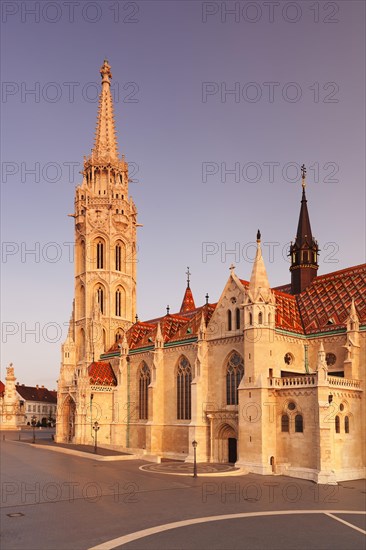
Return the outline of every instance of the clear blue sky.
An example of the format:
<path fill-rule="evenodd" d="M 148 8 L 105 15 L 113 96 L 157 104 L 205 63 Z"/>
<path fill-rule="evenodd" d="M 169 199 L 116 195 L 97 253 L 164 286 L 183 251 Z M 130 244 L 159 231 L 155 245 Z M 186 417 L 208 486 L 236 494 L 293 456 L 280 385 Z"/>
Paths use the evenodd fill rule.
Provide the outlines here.
<path fill-rule="evenodd" d="M 73 240 L 73 199 L 84 155 L 89 153 L 93 143 L 97 110 L 96 95 L 100 80 L 99 69 L 106 56 L 112 67 L 119 148 L 136 171 L 130 190 L 138 209 L 138 221 L 145 226 L 138 231 L 138 312 L 141 320 L 163 315 L 168 303 L 172 312 L 179 310 L 185 287 L 185 269 L 190 265 L 191 285 L 197 306 L 203 303 L 207 291 L 212 302 L 218 301 L 233 262 L 240 278 L 249 279 L 256 231 L 261 228 L 267 272 L 273 287 L 290 281 L 285 249 L 296 232 L 301 194 L 298 166 L 304 162 L 308 166 L 307 191 L 312 229 L 321 249 L 319 273 L 326 273 L 365 262 L 365 3 L 356 1 L 269 3 L 263 2 L 144 2 L 102 1 L 91 2 L 2 2 L 2 183 L 2 379 L 7 364 L 12 360 L 19 383 L 55 386 L 59 371 L 61 342 L 65 338 L 73 295 L 73 266 L 70 256 Z"/>

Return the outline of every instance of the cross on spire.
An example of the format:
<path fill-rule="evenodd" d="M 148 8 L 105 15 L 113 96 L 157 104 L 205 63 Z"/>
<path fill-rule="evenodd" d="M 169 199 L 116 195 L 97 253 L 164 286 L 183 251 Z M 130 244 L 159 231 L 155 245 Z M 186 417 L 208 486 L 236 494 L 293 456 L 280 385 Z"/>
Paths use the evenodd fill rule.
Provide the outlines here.
<path fill-rule="evenodd" d="M 191 274 L 189 270 L 189 267 L 187 267 L 186 276 L 187 274 L 187 285 L 188 289 L 190 285 L 190 276 Z"/>
<path fill-rule="evenodd" d="M 302 186 L 304 190 L 306 186 L 305 179 L 307 170 L 306 169 L 305 165 L 303 164 L 301 167 Z"/>

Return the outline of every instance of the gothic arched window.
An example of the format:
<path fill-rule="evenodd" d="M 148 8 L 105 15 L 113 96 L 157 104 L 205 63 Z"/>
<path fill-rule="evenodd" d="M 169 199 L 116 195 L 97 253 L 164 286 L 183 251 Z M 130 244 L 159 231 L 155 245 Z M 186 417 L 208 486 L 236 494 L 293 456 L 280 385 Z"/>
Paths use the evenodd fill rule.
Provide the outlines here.
<path fill-rule="evenodd" d="M 263 324 L 263 313 L 261 312 L 259 312 L 258 317 L 258 323 L 259 325 Z"/>
<path fill-rule="evenodd" d="M 177 420 L 187 420 L 191 419 L 191 392 L 192 372 L 190 364 L 186 357 L 182 357 L 179 361 L 177 373 Z"/>
<path fill-rule="evenodd" d="M 252 313 L 249 313 L 249 325 L 253 325 L 253 318 Z"/>
<path fill-rule="evenodd" d="M 237 330 L 240 329 L 240 309 L 238 308 L 237 307 L 235 311 L 236 321 L 236 328 Z"/>
<path fill-rule="evenodd" d="M 285 414 L 281 416 L 281 432 L 289 432 L 289 416 L 286 414 Z"/>
<path fill-rule="evenodd" d="M 345 433 L 349 434 L 349 418 L 347 415 L 344 420 L 344 425 Z"/>
<path fill-rule="evenodd" d="M 340 433 L 340 419 L 338 415 L 335 418 L 335 429 L 336 433 Z"/>
<path fill-rule="evenodd" d="M 120 289 L 117 289 L 115 295 L 115 315 L 120 317 L 121 315 L 121 293 Z"/>
<path fill-rule="evenodd" d="M 116 271 L 121 271 L 122 261 L 122 248 L 120 244 L 118 243 L 115 247 L 115 267 Z"/>
<path fill-rule="evenodd" d="M 97 289 L 97 299 L 101 312 L 104 313 L 104 292 L 102 287 L 100 285 Z"/>
<path fill-rule="evenodd" d="M 148 387 L 151 381 L 151 375 L 149 367 L 144 362 L 140 368 L 139 381 L 139 420 L 148 420 Z"/>
<path fill-rule="evenodd" d="M 302 433 L 303 431 L 303 418 L 301 414 L 297 414 L 295 417 L 295 432 Z"/>
<path fill-rule="evenodd" d="M 102 241 L 100 240 L 98 240 L 96 246 L 96 261 L 97 269 L 103 269 L 104 267 L 104 245 Z"/>
<path fill-rule="evenodd" d="M 238 405 L 238 388 L 241 380 L 244 374 L 244 365 L 242 357 L 236 352 L 233 352 L 230 356 L 227 364 L 226 377 L 226 399 L 227 405 Z"/>
<path fill-rule="evenodd" d="M 232 314 L 231 310 L 228 310 L 227 313 L 227 330 L 230 331 L 232 330 Z"/>

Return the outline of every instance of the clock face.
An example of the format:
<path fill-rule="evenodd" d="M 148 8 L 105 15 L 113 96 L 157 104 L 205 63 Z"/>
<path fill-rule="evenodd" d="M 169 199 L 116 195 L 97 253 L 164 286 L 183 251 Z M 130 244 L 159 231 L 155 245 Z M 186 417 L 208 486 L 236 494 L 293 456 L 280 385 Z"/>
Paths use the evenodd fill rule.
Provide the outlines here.
<path fill-rule="evenodd" d="M 326 362 L 328 366 L 331 366 L 335 364 L 336 362 L 336 355 L 333 353 L 327 353 L 326 356 Z"/>

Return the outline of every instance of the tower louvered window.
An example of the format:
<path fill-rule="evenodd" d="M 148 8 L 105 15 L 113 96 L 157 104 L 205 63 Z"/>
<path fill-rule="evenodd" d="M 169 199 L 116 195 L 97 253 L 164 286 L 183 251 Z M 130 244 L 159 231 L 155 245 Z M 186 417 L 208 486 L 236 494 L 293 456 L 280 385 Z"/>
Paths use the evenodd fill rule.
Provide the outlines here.
<path fill-rule="evenodd" d="M 121 316 L 121 292 L 118 288 L 115 294 L 115 315 L 117 316 Z"/>
<path fill-rule="evenodd" d="M 121 271 L 121 260 L 122 256 L 121 254 L 122 250 L 120 245 L 118 243 L 115 248 L 115 268 L 117 271 Z"/>
<path fill-rule="evenodd" d="M 97 269 L 103 269 L 104 267 L 104 246 L 102 242 L 100 240 L 97 244 L 97 251 L 96 249 L 97 255 Z"/>

